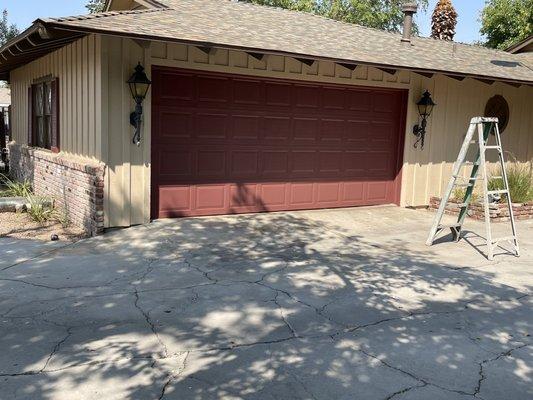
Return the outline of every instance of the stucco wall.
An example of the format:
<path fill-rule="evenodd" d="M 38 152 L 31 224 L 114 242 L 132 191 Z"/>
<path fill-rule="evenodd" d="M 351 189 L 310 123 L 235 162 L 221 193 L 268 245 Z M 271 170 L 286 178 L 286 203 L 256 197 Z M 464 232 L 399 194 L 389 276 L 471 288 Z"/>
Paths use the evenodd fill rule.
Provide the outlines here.
<path fill-rule="evenodd" d="M 460 81 L 441 75 L 428 78 L 404 70 L 391 75 L 377 69 L 360 66 L 353 71 L 330 62 L 316 62 L 310 67 L 292 58 L 270 55 L 259 61 L 243 52 L 217 49 L 207 54 L 193 46 L 156 42 L 142 42 L 115 37 L 98 37 L 90 36 L 14 72 L 11 77 L 14 93 L 14 123 L 15 141 L 24 143 L 27 135 L 26 97 L 27 87 L 32 79 L 51 73 L 59 74 L 60 80 L 68 83 L 61 88 L 61 134 L 63 151 L 97 159 L 107 164 L 105 188 L 105 226 L 125 226 L 148 222 L 150 217 L 150 92 L 145 102 L 144 112 L 143 141 L 139 148 L 131 143 L 133 132 L 129 122 L 129 114 L 134 108 L 126 82 L 138 61 L 149 71 L 155 65 L 282 78 L 356 85 L 391 87 L 409 89 L 409 99 L 406 132 L 401 202 L 402 206 L 416 206 L 429 204 L 430 195 L 441 195 L 446 184 L 471 117 L 482 115 L 487 100 L 496 94 L 504 95 L 510 105 L 511 119 L 503 138 L 504 148 L 525 163 L 533 158 L 533 87 L 514 87 L 500 83 L 490 85 L 471 79 Z M 429 122 L 426 146 L 422 151 L 413 148 L 412 126 L 418 122 L 416 103 L 425 89 L 429 89 L 438 104 Z"/>

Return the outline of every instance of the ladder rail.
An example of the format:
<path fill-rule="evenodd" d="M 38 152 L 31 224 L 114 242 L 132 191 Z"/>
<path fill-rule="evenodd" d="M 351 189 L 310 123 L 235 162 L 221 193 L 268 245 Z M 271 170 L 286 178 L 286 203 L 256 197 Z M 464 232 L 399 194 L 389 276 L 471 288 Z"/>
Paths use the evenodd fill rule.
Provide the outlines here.
<path fill-rule="evenodd" d="M 517 256 L 520 256 L 520 252 L 517 233 L 512 204 L 512 200 L 510 194 L 507 172 L 505 166 L 505 159 L 502 146 L 501 137 L 498 124 L 495 124 L 495 135 L 497 144 L 500 148 L 499 153 L 499 158 L 502 169 L 502 178 L 504 185 L 504 187 L 508 192 L 506 197 L 511 226 L 512 232 L 514 239 L 514 245 Z"/>
<path fill-rule="evenodd" d="M 442 199 L 427 240 L 426 243 L 429 246 L 433 244 L 435 237 L 438 233 L 444 211 L 450 197 L 456 180 L 466 157 L 470 143 L 475 132 L 476 125 L 472 119 L 458 157 L 454 165 L 452 175 L 447 186 L 445 193 Z"/>
<path fill-rule="evenodd" d="M 487 247 L 488 260 L 493 260 L 494 256 L 493 252 L 492 231 L 490 221 L 489 195 L 488 186 L 487 172 L 486 157 L 486 144 L 489 137 L 485 138 L 485 133 L 482 124 L 478 124 L 478 131 L 480 151 L 480 163 L 482 166 L 482 171 L 484 179 L 483 181 L 484 213 Z M 492 128 L 493 127 L 489 127 L 489 133 Z"/>
<path fill-rule="evenodd" d="M 501 241 L 512 241 L 515 249 L 516 257 L 520 256 L 518 239 L 509 188 L 507 172 L 505 168 L 505 160 L 497 118 L 476 117 L 472 118 L 457 159 L 453 167 L 453 172 L 441 201 L 426 243 L 430 247 L 440 232 L 446 228 L 450 228 L 455 241 L 460 240 L 463 223 L 467 215 L 469 205 L 472 200 L 475 182 L 479 180 L 483 180 L 483 200 L 487 247 L 487 258 L 492 261 L 494 257 L 494 250 Z M 509 213 L 513 236 L 493 240 L 490 215 L 489 196 L 496 193 L 506 194 Z M 486 152 L 489 150 L 497 150 L 502 171 L 502 175 L 496 178 L 503 180 L 504 190 L 489 191 Z M 460 206 L 460 211 L 456 223 L 452 225 L 442 225 L 441 222 L 454 187 L 466 187 L 464 198 Z M 467 164 L 473 166 L 468 183 L 458 183 L 458 179 L 467 179 L 460 175 L 461 168 Z M 478 149 L 475 162 L 465 162 L 469 146 L 478 143 Z M 496 145 L 489 145 L 491 133 L 495 135 Z M 478 141 L 472 140 L 477 132 Z"/>

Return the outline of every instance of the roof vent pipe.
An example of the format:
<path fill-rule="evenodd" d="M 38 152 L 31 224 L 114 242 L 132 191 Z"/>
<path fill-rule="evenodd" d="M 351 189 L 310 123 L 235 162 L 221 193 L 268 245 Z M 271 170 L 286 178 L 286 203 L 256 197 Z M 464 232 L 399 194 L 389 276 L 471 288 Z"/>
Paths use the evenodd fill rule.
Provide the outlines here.
<path fill-rule="evenodd" d="M 405 43 L 411 43 L 411 38 L 413 22 L 413 16 L 417 11 L 418 6 L 416 2 L 407 2 L 402 5 L 402 10 L 404 14 L 403 31 L 403 35 L 401 41 Z"/>

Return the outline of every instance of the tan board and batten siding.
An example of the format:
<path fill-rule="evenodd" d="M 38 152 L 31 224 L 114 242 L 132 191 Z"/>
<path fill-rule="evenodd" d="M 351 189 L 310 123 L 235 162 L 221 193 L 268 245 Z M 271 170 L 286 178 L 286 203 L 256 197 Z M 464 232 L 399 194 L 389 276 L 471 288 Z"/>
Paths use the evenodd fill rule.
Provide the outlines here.
<path fill-rule="evenodd" d="M 61 129 L 62 151 L 106 163 L 106 227 L 125 226 L 147 222 L 150 217 L 150 94 L 145 102 L 144 113 L 144 141 L 139 148 L 131 143 L 132 129 L 129 124 L 129 114 L 133 107 L 126 81 L 139 60 L 149 72 L 152 65 L 321 82 L 410 89 L 402 181 L 401 206 L 427 205 L 431 195 L 440 195 L 447 182 L 470 118 L 482 115 L 487 99 L 499 93 L 509 101 L 511 118 L 503 137 L 504 147 L 523 163 L 533 159 L 533 87 L 524 86 L 517 88 L 501 83 L 490 85 L 471 79 L 459 81 L 440 75 L 428 78 L 406 71 L 398 71 L 394 76 L 374 68 L 360 66 L 354 72 L 330 62 L 317 62 L 309 66 L 289 57 L 269 55 L 261 62 L 243 52 L 218 49 L 208 55 L 193 46 L 158 42 L 141 42 L 109 36 L 89 36 L 17 70 L 12 73 L 14 109 L 14 139 L 20 143 L 25 143 L 27 134 L 27 88 L 32 80 L 51 73 L 60 77 L 61 93 Z M 416 103 L 425 89 L 429 89 L 437 105 L 429 122 L 426 146 L 422 152 L 413 148 L 414 138 L 411 131 L 418 118 Z"/>

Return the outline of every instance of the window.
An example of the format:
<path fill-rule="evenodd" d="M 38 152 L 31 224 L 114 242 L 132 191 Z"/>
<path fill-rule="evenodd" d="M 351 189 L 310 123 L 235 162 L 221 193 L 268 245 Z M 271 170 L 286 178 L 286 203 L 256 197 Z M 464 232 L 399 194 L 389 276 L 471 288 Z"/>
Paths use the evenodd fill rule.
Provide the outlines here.
<path fill-rule="evenodd" d="M 58 83 L 57 79 L 45 78 L 32 85 L 29 91 L 29 101 L 31 109 L 31 116 L 29 134 L 29 144 L 33 146 L 51 150 L 57 152 L 59 151 L 58 124 Z"/>

